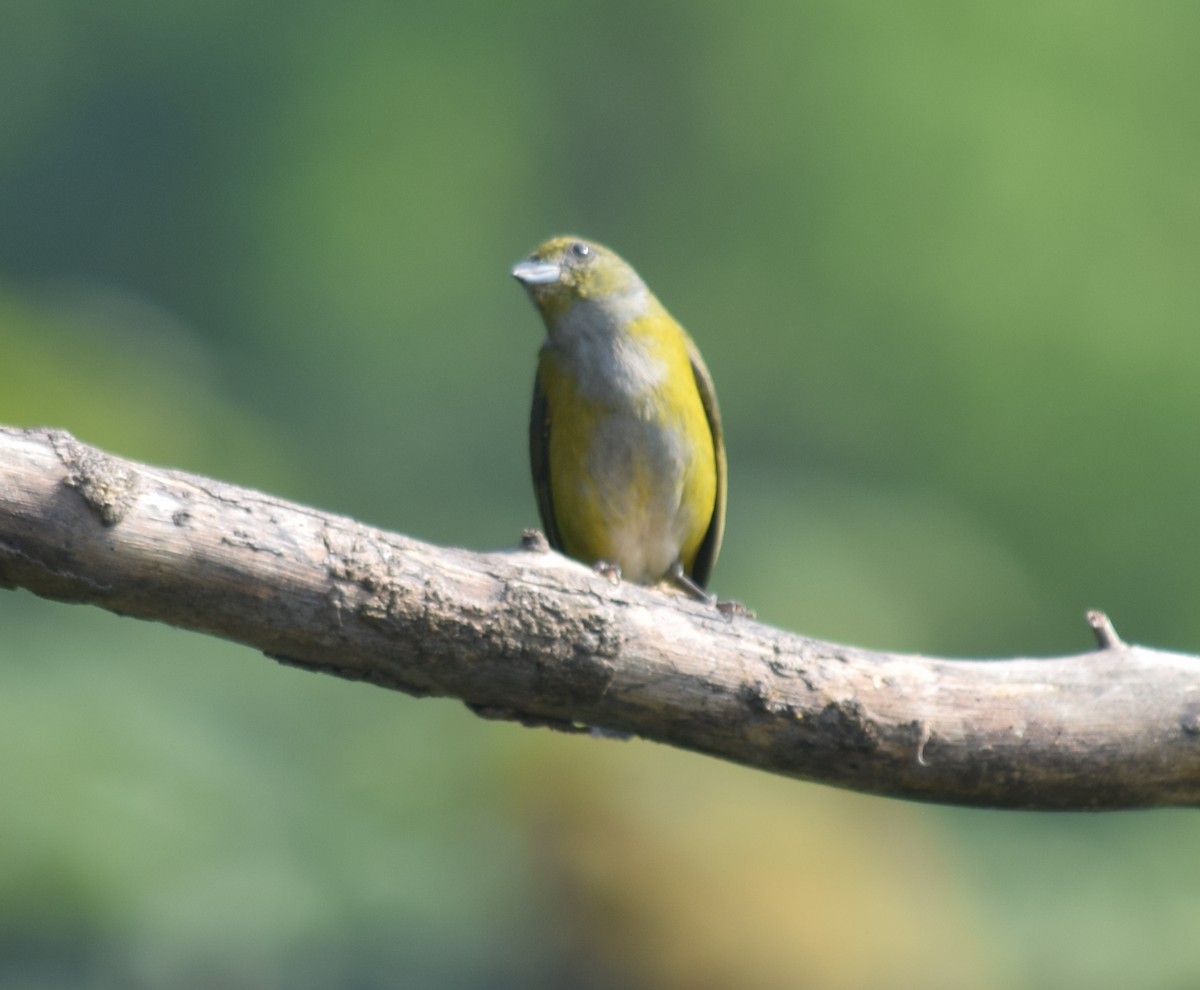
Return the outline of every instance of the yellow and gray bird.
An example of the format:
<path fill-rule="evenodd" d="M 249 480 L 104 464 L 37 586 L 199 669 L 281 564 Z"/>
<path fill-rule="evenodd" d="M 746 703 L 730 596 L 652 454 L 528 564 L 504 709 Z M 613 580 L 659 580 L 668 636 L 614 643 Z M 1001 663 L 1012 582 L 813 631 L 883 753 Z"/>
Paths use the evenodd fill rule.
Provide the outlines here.
<path fill-rule="evenodd" d="M 711 377 L 693 341 L 626 262 L 606 247 L 577 237 L 565 236 L 549 239 L 512 270 L 542 315 L 548 335 L 540 351 L 530 422 L 530 456 L 539 513 L 551 545 L 567 555 L 637 583 L 652 584 L 669 577 L 702 598 L 721 545 L 726 503 L 726 460 L 719 413 Z"/>

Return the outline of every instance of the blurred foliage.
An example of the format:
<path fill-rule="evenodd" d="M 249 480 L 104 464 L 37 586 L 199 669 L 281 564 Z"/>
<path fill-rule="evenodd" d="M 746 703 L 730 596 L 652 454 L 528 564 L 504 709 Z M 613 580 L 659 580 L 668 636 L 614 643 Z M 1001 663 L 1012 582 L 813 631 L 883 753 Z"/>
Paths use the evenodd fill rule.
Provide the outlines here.
<path fill-rule="evenodd" d="M 506 268 L 547 234 L 573 230 L 608 242 L 631 260 L 702 346 L 720 391 L 732 465 L 729 529 L 715 584 L 774 622 L 809 634 L 883 648 L 984 657 L 1087 649 L 1084 607 L 1105 607 L 1129 640 L 1200 650 L 1200 573 L 1192 550 L 1200 460 L 1190 454 L 1200 410 L 1200 133 L 1194 111 L 1200 9 L 1186 5 L 745 3 L 462 4 L 47 1 L 5 5 L 0 42 L 0 423 L 57 425 L 118 452 L 267 489 L 435 541 L 480 548 L 510 545 L 534 519 L 523 434 L 539 323 Z M 480 722 L 455 703 L 417 700 L 275 667 L 243 648 L 10 592 L 0 597 L 0 983 L 25 987 L 980 987 L 1183 987 L 1200 981 L 1200 840 L 1190 813 L 1042 816 L 917 807 L 799 784 L 642 743 L 614 744 Z"/>

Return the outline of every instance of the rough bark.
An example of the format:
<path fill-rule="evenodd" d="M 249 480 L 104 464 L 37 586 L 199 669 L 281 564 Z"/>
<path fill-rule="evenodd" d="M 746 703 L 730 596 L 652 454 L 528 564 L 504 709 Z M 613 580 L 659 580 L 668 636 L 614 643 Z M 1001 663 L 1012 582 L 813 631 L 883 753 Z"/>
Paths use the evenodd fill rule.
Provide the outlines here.
<path fill-rule="evenodd" d="M 1090 615 L 1099 647 L 1093 652 L 1062 658 L 965 661 L 871 652 L 797 636 L 662 590 L 615 584 L 551 552 L 534 536 L 511 552 L 479 553 L 436 547 L 260 493 L 111 456 L 58 431 L 0 428 L 0 585 L 206 632 L 246 644 L 286 663 L 422 695 L 458 697 L 480 715 L 560 728 L 604 727 L 812 781 L 911 799 L 1012 808 L 1097 810 L 1200 802 L 1200 658 L 1124 645 L 1101 614 Z"/>

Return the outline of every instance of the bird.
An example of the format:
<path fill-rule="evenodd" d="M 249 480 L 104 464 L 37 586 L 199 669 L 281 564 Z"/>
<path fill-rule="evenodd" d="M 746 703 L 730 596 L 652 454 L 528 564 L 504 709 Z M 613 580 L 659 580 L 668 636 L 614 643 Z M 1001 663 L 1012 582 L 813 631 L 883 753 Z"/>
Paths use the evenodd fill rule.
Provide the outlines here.
<path fill-rule="evenodd" d="M 614 578 L 650 586 L 669 580 L 701 599 L 716 602 L 705 591 L 721 546 L 725 520 L 727 473 L 722 426 L 711 375 L 691 337 L 656 298 L 632 266 L 606 246 L 574 235 L 548 238 L 512 270 L 543 319 L 547 334 L 539 352 L 529 427 L 530 462 L 539 514 L 551 547 Z"/>

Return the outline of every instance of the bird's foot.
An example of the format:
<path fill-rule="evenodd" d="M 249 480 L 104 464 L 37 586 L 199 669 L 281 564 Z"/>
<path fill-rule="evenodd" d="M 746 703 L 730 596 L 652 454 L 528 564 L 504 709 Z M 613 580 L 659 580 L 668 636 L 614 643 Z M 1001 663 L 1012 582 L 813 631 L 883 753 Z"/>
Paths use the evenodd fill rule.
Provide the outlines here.
<path fill-rule="evenodd" d="M 732 621 L 735 618 L 744 618 L 752 620 L 756 618 L 756 612 L 737 600 L 719 600 L 715 602 L 716 609 L 728 620 Z"/>
<path fill-rule="evenodd" d="M 755 612 L 741 603 L 733 600 L 719 600 L 717 596 L 709 594 L 687 574 L 681 562 L 677 561 L 672 566 L 668 575 L 678 586 L 698 600 L 713 607 L 724 617 L 731 622 L 734 617 L 755 618 Z"/>
<path fill-rule="evenodd" d="M 717 602 L 716 596 L 708 594 L 703 588 L 686 573 L 682 562 L 678 561 L 672 564 L 667 576 L 683 590 L 699 601 L 715 606 Z"/>
<path fill-rule="evenodd" d="M 609 582 L 615 585 L 620 583 L 621 577 L 621 569 L 619 565 L 606 561 L 598 561 L 592 566 L 595 572 L 607 578 Z"/>

